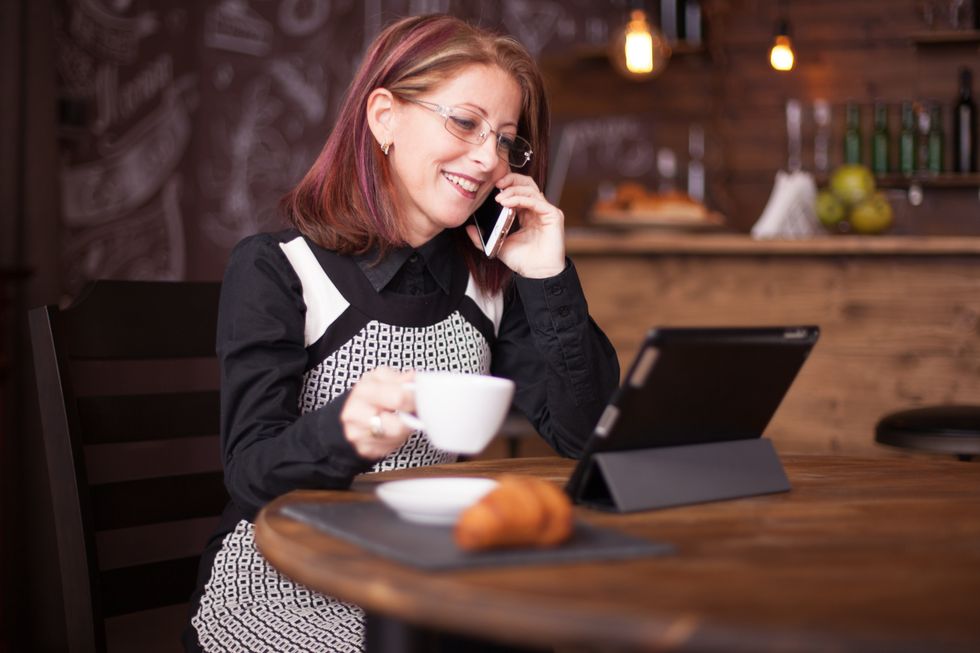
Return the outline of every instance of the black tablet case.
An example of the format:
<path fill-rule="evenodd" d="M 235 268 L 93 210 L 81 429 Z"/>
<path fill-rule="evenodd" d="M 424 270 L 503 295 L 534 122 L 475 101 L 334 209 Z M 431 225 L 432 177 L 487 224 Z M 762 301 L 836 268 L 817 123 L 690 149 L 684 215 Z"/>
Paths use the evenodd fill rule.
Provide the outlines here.
<path fill-rule="evenodd" d="M 772 444 L 761 436 L 817 340 L 820 330 L 814 326 L 737 328 L 662 328 L 650 330 L 622 385 L 611 400 L 566 488 L 575 502 L 601 509 L 624 512 L 783 491 L 790 487 Z"/>

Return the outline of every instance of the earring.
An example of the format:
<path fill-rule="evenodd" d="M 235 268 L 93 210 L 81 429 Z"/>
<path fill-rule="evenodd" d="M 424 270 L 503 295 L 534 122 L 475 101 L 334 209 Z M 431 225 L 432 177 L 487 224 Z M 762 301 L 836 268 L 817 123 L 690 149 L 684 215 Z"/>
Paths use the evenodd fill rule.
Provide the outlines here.
<path fill-rule="evenodd" d="M 389 141 L 385 140 L 381 145 L 380 147 L 384 155 L 386 156 L 388 155 L 391 144 Z"/>

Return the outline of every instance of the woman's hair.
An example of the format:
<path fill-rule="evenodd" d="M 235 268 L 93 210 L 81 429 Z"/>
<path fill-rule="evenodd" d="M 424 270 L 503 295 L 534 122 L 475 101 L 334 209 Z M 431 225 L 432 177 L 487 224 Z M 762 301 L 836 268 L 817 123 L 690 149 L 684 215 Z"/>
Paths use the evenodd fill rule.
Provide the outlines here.
<path fill-rule="evenodd" d="M 381 255 L 405 242 L 405 228 L 399 216 L 388 160 L 381 151 L 369 127 L 366 112 L 368 97 L 373 90 L 384 87 L 401 100 L 422 96 L 470 65 L 496 66 L 511 76 L 520 86 L 522 102 L 517 132 L 531 143 L 533 155 L 527 167 L 519 171 L 532 177 L 541 189 L 545 186 L 549 111 L 540 72 L 526 49 L 513 38 L 492 33 L 448 15 L 431 15 L 401 19 L 387 27 L 372 43 L 350 86 L 333 129 L 314 164 L 297 186 L 281 200 L 287 217 L 299 231 L 324 248 L 346 254 L 362 253 L 376 247 Z M 457 229 L 457 238 L 469 269 L 483 291 L 498 291 L 509 276 L 507 268 L 495 259 L 487 259 L 470 241 L 462 229 Z"/>

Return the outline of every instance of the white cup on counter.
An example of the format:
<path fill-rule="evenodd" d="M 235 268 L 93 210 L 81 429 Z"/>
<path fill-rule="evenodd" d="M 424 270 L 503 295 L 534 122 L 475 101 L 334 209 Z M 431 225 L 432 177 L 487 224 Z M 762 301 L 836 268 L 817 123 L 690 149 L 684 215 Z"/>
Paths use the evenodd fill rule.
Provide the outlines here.
<path fill-rule="evenodd" d="M 512 380 L 492 376 L 449 372 L 416 372 L 414 383 L 408 385 L 413 388 L 415 395 L 416 415 L 400 412 L 399 416 L 411 428 L 424 431 L 434 446 L 444 451 L 462 454 L 477 454 L 483 450 L 500 429 L 509 411 L 515 388 Z"/>

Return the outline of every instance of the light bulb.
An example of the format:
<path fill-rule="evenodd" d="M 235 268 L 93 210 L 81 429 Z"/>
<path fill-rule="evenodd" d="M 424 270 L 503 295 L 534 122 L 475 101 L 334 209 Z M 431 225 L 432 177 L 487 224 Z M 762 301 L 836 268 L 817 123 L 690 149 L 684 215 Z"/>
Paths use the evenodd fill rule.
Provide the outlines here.
<path fill-rule="evenodd" d="M 789 71 L 793 69 L 795 61 L 795 57 L 789 37 L 781 35 L 776 37 L 774 44 L 770 51 L 770 63 L 773 68 L 778 71 Z"/>
<path fill-rule="evenodd" d="M 788 20 L 782 18 L 777 22 L 774 42 L 769 54 L 769 58 L 772 68 L 778 71 L 789 71 L 793 69 L 795 62 L 795 55 L 792 48 Z"/>
<path fill-rule="evenodd" d="M 665 68 L 671 54 L 670 48 L 660 32 L 649 24 L 643 10 L 633 10 L 625 30 L 619 32 L 611 44 L 610 57 L 617 69 L 632 79 L 643 79 L 658 74 Z"/>
<path fill-rule="evenodd" d="M 626 66 L 628 71 L 635 74 L 649 74 L 653 69 L 653 40 L 649 26 L 642 11 L 634 11 L 631 20 L 626 28 L 625 47 Z"/>

